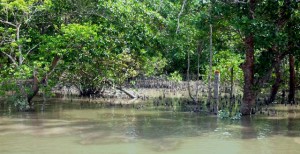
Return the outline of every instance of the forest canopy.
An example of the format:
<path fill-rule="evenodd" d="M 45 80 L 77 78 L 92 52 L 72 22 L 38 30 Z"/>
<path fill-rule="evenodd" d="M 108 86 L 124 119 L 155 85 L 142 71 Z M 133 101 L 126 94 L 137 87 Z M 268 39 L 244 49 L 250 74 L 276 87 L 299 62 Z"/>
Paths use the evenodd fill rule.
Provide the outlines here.
<path fill-rule="evenodd" d="M 43 88 L 50 88 L 61 83 L 69 83 L 77 86 L 83 94 L 89 90 L 97 91 L 104 85 L 121 87 L 128 80 L 140 76 L 154 76 L 175 74 L 184 78 L 187 69 L 195 75 L 199 70 L 203 80 L 207 81 L 210 71 L 209 63 L 211 58 L 211 69 L 221 71 L 222 77 L 222 82 L 229 82 L 231 69 L 235 70 L 234 79 L 243 89 L 243 103 L 241 109 L 242 114 L 249 114 L 255 103 L 256 96 L 262 87 L 271 87 L 270 101 L 273 101 L 280 86 L 289 88 L 289 103 L 294 101 L 295 90 L 299 87 L 299 71 L 300 45 L 300 2 L 296 0 L 280 0 L 276 1 L 264 0 L 257 1 L 253 0 L 137 0 L 0 0 L 0 71 L 1 94 L 5 95 L 10 91 L 15 91 L 14 98 L 31 106 L 31 99 Z M 196 66 L 199 58 L 199 67 Z M 191 65 L 189 69 L 188 60 Z"/>

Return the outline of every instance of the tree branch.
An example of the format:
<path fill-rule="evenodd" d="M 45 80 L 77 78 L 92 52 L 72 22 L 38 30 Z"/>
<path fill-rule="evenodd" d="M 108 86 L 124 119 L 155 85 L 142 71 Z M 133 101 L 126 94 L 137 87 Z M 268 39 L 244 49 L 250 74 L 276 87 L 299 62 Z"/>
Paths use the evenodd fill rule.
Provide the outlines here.
<path fill-rule="evenodd" d="M 118 90 L 119 90 L 123 92 L 132 99 L 136 99 L 138 97 L 136 96 L 132 93 L 124 89 L 123 89 L 121 85 L 114 87 Z M 108 79 L 104 79 L 104 83 L 106 83 L 111 86 L 115 86 L 114 85 L 112 81 Z"/>
<path fill-rule="evenodd" d="M 17 66 L 18 65 L 15 59 L 10 55 L 5 52 L 1 51 L 1 52 L 9 58 L 13 63 L 13 64 Z"/>
<path fill-rule="evenodd" d="M 235 4 L 246 4 L 250 2 L 247 0 L 223 0 L 220 2 L 222 2 L 226 4 L 226 3 Z"/>
<path fill-rule="evenodd" d="M 238 3 L 243 4 L 247 4 L 249 2 L 247 0 L 245 1 L 235 0 L 231 3 Z"/>
<path fill-rule="evenodd" d="M 17 27 L 17 25 L 7 21 L 5 21 L 1 19 L 0 18 L 0 22 L 4 24 L 11 25 L 9 26 Z"/>
<path fill-rule="evenodd" d="M 24 61 L 26 56 L 33 50 L 42 43 L 39 43 L 27 51 L 27 53 L 25 55 L 23 61 L 22 59 L 22 64 Z"/>
<path fill-rule="evenodd" d="M 52 74 L 57 66 L 59 61 L 60 61 L 61 57 L 57 56 L 55 56 L 53 60 L 50 68 L 50 72 L 46 74 L 46 75 L 43 80 L 47 78 L 45 77 L 48 76 Z"/>
<path fill-rule="evenodd" d="M 284 56 L 286 56 L 290 53 L 289 49 L 291 48 L 288 48 L 287 51 L 286 51 L 280 55 L 279 54 L 278 59 L 277 61 L 273 61 L 270 68 L 269 67 L 268 71 L 266 71 L 265 75 L 260 78 L 256 80 L 255 85 L 260 86 L 266 82 L 268 81 L 269 77 L 273 71 L 273 69 L 277 64 L 278 63 L 286 57 Z"/>
<path fill-rule="evenodd" d="M 180 16 L 182 15 L 184 8 L 186 4 L 186 1 L 188 0 L 184 0 L 182 5 L 181 10 L 178 15 L 177 25 L 176 34 L 179 32 L 180 28 Z"/>
<path fill-rule="evenodd" d="M 121 87 L 117 87 L 115 88 L 123 92 L 132 99 L 136 99 L 138 97 L 136 96 L 132 93 L 124 89 L 120 86 Z"/>

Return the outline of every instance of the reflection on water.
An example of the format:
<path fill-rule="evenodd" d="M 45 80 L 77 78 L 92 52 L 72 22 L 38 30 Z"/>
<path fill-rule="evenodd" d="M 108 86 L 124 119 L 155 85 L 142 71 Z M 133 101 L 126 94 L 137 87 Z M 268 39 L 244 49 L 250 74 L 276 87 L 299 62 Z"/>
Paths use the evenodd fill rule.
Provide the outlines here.
<path fill-rule="evenodd" d="M 244 139 L 248 139 L 255 138 L 257 137 L 257 133 L 253 126 L 252 119 L 252 118 L 248 116 L 249 117 L 242 117 L 241 122 L 241 127 L 242 125 L 241 132 L 241 138 Z M 260 136 L 259 138 L 261 138 Z"/>
<path fill-rule="evenodd" d="M 264 115 L 248 117 L 244 117 L 240 120 L 235 121 L 229 120 L 222 120 L 212 116 L 204 116 L 196 113 L 186 112 L 161 111 L 153 109 L 144 109 L 113 107 L 101 107 L 96 108 L 93 106 L 83 108 L 81 104 L 72 104 L 57 103 L 48 106 L 46 112 L 28 113 L 11 113 L 0 111 L 0 145 L 1 153 L 96 153 L 126 153 L 130 154 L 147 153 L 251 153 L 297 153 L 300 149 L 300 130 L 299 109 L 295 107 L 286 107 L 282 106 L 278 107 L 276 115 Z"/>

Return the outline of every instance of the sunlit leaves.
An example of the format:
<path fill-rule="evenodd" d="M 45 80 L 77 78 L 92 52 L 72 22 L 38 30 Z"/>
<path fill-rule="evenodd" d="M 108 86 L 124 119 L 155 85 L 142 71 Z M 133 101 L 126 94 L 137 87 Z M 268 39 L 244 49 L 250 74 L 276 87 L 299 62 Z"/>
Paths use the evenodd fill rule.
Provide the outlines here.
<path fill-rule="evenodd" d="M 213 69 L 214 71 L 218 70 L 220 72 L 221 76 L 221 80 L 223 83 L 227 83 L 230 82 L 231 76 L 231 69 L 233 69 L 233 77 L 234 81 L 239 81 L 237 82 L 242 83 L 243 73 L 241 67 L 240 69 L 240 65 L 243 61 L 242 57 L 238 54 L 234 53 L 233 52 L 229 50 L 224 50 L 226 51 L 220 51 L 214 55 Z M 210 73 L 209 72 L 209 70 L 207 68 L 206 74 Z"/>

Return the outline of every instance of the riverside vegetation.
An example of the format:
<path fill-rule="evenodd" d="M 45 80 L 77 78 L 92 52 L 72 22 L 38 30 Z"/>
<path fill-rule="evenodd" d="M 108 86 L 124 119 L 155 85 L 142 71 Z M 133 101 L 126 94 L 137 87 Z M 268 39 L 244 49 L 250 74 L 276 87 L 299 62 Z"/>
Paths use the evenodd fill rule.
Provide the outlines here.
<path fill-rule="evenodd" d="M 104 97 L 107 89 L 120 91 L 126 94 L 129 98 L 134 99 L 139 97 L 148 98 L 146 92 L 136 96 L 132 89 L 139 89 L 139 82 L 150 82 L 144 84 L 151 87 L 151 80 L 138 80 L 144 78 L 163 76 L 164 80 L 157 82 L 162 88 L 162 94 L 153 101 L 159 105 L 167 90 L 172 93 L 183 90 L 187 93 L 185 102 L 194 105 L 193 111 L 203 110 L 206 106 L 207 112 L 217 114 L 219 110 L 224 117 L 234 109 L 234 114 L 248 115 L 262 112 L 262 106 L 275 103 L 292 104 L 298 104 L 297 93 L 299 86 L 299 62 L 300 26 L 299 0 L 262 1 L 248 0 L 250 1 L 222 0 L 218 1 L 180 0 L 171 1 L 165 0 L 139 1 L 130 0 L 0 0 L 0 69 L 0 82 L 1 102 L 15 106 L 19 111 L 34 111 L 34 99 L 38 94 L 45 100 L 53 96 L 53 87 L 76 87 L 79 97 Z M 212 71 L 218 71 L 221 75 L 220 82 L 227 94 L 220 93 L 221 97 L 216 100 L 212 95 L 214 77 Z M 215 108 L 213 104 L 218 104 L 219 108 Z M 163 84 L 167 82 L 172 84 Z"/>

